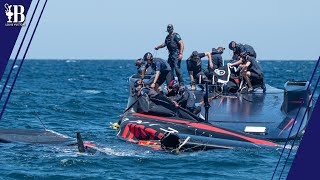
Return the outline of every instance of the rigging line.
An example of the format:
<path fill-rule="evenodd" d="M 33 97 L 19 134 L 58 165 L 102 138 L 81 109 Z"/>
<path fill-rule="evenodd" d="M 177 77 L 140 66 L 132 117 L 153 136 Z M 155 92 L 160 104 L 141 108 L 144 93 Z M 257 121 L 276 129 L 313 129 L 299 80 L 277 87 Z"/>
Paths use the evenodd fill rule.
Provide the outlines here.
<path fill-rule="evenodd" d="M 298 136 L 298 132 L 295 136 L 294 140 L 290 148 L 289 153 L 286 159 L 283 167 L 280 174 L 279 179 L 280 179 L 286 166 L 287 162 L 292 151 L 292 149 Z M 307 112 L 310 108 L 310 104 L 312 101 L 312 99 L 314 95 L 316 90 L 314 90 L 312 94 L 311 99 L 308 101 L 308 105 L 306 109 L 302 118 L 302 122 L 301 120 L 298 130 L 296 131 L 299 132 L 301 128 L 302 124 L 304 121 L 305 115 L 306 117 Z M 316 89 L 318 85 L 320 78 L 320 76 L 319 76 L 316 83 L 315 88 Z"/>
<path fill-rule="evenodd" d="M 31 43 L 37 28 L 41 18 L 44 10 L 46 6 L 48 0 L 46 0 L 41 11 L 40 15 L 36 24 L 35 29 L 34 29 L 29 42 L 27 46 L 26 50 L 22 59 L 16 75 L 13 82 L 7 97 L 1 112 L 0 115 L 0 120 L 1 120 L 5 109 L 8 102 L 13 89 L 16 81 L 19 74 L 24 61 L 26 56 Z"/>
<path fill-rule="evenodd" d="M 3 95 L 10 78 L 12 72 L 15 64 L 16 64 L 17 59 L 24 42 L 25 39 L 28 32 L 33 20 L 33 18 L 38 7 L 40 0 L 38 0 L 37 4 L 36 5 L 32 15 L 29 23 L 22 40 L 16 55 L 11 67 L 10 70 L 9 75 L 8 73 L 6 81 L 2 89 L 0 96 L 0 102 L 1 100 Z"/>
<path fill-rule="evenodd" d="M 130 105 L 122 114 L 126 113 L 126 112 L 132 108 L 139 100 L 142 96 L 141 93 L 137 98 L 135 102 Z"/>
<path fill-rule="evenodd" d="M 285 148 L 288 143 L 289 138 L 291 134 L 293 128 L 295 124 L 293 124 L 288 135 L 284 146 L 281 153 L 276 166 L 271 179 L 273 180 L 276 172 L 277 170 L 283 155 Z M 310 89 L 311 83 L 312 81 L 318 66 L 320 61 L 320 56 L 315 66 L 314 70 L 310 79 L 308 87 L 306 91 L 305 92 L 304 96 L 306 97 L 306 96 L 308 92 L 309 87 Z M 302 106 L 300 106 L 297 113 L 295 118 L 294 119 L 296 120 L 300 111 Z"/>
<path fill-rule="evenodd" d="M 44 124 L 39 116 L 39 115 L 36 111 L 35 113 L 34 111 L 35 115 L 41 123 L 45 130 L 47 130 L 46 126 Z"/>
<path fill-rule="evenodd" d="M 158 57 L 157 56 L 157 50 L 155 50 L 154 54 L 154 58 Z"/>

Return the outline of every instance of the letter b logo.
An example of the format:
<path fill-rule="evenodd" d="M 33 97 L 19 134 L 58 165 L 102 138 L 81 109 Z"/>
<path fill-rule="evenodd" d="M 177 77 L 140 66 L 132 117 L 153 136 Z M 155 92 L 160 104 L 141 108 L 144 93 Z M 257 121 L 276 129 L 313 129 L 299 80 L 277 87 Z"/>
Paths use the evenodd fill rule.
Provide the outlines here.
<path fill-rule="evenodd" d="M 23 23 L 25 21 L 25 17 L 24 12 L 25 11 L 24 6 L 20 5 L 11 5 L 5 4 L 4 7 L 5 7 L 5 11 L 6 15 L 8 18 L 7 24 L 8 23 Z M 13 22 L 12 19 L 12 15 L 13 17 Z M 12 8 L 13 6 L 13 10 L 12 12 Z"/>
<path fill-rule="evenodd" d="M 25 20 L 25 15 L 23 14 L 25 9 L 24 10 L 24 6 L 20 5 L 13 5 L 14 10 L 13 15 L 14 13 L 14 19 L 13 17 L 14 21 L 12 22 L 16 23 L 20 22 L 24 22 Z"/>

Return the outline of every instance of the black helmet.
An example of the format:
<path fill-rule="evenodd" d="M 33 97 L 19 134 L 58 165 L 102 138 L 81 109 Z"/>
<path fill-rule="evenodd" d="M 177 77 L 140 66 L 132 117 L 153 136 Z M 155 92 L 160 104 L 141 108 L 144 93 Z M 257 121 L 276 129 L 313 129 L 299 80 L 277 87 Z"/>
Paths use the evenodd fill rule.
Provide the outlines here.
<path fill-rule="evenodd" d="M 171 33 L 171 31 L 172 33 L 174 29 L 172 24 L 169 24 L 167 27 L 167 32 Z"/>
<path fill-rule="evenodd" d="M 145 61 L 149 60 L 147 59 L 153 60 L 153 55 L 149 52 L 148 52 L 144 55 L 144 59 L 143 57 L 144 61 Z"/>
<path fill-rule="evenodd" d="M 225 49 L 226 48 L 221 47 L 218 47 L 217 50 L 218 51 L 222 52 L 222 54 Z"/>
<path fill-rule="evenodd" d="M 229 49 L 232 50 L 234 49 L 232 46 L 233 43 L 237 44 L 236 43 L 235 41 L 231 41 L 229 44 Z"/>
<path fill-rule="evenodd" d="M 198 56 L 200 54 L 196 51 L 193 51 L 192 53 L 192 57 Z"/>
<path fill-rule="evenodd" d="M 140 58 L 136 60 L 135 65 L 137 66 L 141 66 L 142 62 L 143 64 L 143 60 L 144 59 Z"/>

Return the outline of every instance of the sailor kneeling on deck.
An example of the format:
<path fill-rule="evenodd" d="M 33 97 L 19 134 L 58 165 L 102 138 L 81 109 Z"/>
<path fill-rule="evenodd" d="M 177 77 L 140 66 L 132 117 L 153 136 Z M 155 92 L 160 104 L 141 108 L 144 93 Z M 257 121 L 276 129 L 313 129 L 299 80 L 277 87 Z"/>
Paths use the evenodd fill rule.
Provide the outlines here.
<path fill-rule="evenodd" d="M 264 81 L 264 76 L 261 68 L 255 58 L 246 53 L 245 53 L 241 56 L 240 60 L 234 63 L 228 63 L 229 68 L 231 66 L 239 65 L 241 67 L 241 71 L 240 73 L 246 82 L 248 86 L 248 92 L 252 92 L 254 90 L 253 85 L 259 85 L 263 90 L 264 93 L 266 90 L 265 84 Z"/>

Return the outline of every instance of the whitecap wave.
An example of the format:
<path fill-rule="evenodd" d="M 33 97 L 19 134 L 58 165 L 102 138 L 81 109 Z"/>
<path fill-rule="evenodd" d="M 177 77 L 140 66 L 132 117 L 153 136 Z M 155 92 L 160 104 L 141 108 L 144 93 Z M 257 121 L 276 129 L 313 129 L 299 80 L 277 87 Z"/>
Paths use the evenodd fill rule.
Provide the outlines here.
<path fill-rule="evenodd" d="M 137 154 L 133 151 L 130 152 L 126 151 L 121 151 L 107 147 L 100 149 L 100 153 L 102 153 L 106 155 L 112 156 L 116 156 L 127 157 L 135 156 Z"/>
<path fill-rule="evenodd" d="M 81 92 L 92 94 L 96 94 L 101 93 L 101 91 L 95 90 L 84 90 Z"/>
<path fill-rule="evenodd" d="M 77 79 L 75 78 L 68 78 L 68 81 L 75 81 Z"/>
<path fill-rule="evenodd" d="M 284 149 L 282 148 L 288 149 L 297 150 L 299 146 L 295 146 L 297 145 L 293 146 L 289 144 L 284 147 L 284 145 L 280 145 L 281 148 L 278 149 Z"/>
<path fill-rule="evenodd" d="M 66 63 L 74 63 L 78 61 L 75 60 L 66 60 Z"/>

